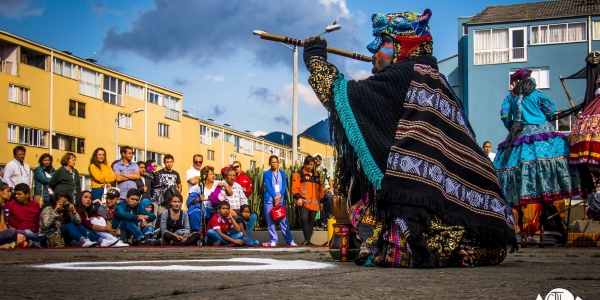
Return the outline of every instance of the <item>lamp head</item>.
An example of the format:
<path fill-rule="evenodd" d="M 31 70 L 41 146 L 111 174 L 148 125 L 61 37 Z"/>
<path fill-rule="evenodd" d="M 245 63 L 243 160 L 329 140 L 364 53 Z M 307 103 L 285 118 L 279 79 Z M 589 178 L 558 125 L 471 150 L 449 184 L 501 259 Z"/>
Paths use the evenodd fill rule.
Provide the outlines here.
<path fill-rule="evenodd" d="M 333 22 L 335 23 L 332 25 L 328 25 L 326 28 L 326 32 L 330 32 L 338 30 L 342 28 L 341 25 L 337 24 L 337 22 Z"/>
<path fill-rule="evenodd" d="M 137 113 L 145 110 L 143 109 L 145 108 L 136 108 L 133 113 Z"/>
<path fill-rule="evenodd" d="M 260 30 L 254 30 L 253 33 L 253 35 L 259 35 L 259 36 L 267 32 Z"/>

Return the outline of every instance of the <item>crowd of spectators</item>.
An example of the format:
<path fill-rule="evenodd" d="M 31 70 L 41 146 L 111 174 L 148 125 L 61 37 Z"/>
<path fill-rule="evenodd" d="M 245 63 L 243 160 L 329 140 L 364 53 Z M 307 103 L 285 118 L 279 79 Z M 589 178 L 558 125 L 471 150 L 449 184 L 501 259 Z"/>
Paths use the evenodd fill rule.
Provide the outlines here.
<path fill-rule="evenodd" d="M 133 162 L 133 148 L 125 146 L 120 149 L 121 158 L 108 165 L 106 151 L 102 148 L 96 149 L 91 156 L 88 169 L 91 178 L 91 190 L 82 190 L 79 173 L 76 168 L 77 156 L 69 151 L 60 160 L 60 168 L 54 169 L 52 155 L 46 153 L 40 156 L 38 166 L 32 170 L 25 162 L 26 149 L 20 145 L 13 149 L 14 160 L 8 162 L 0 176 L 0 248 L 53 247 L 73 246 L 82 247 L 126 247 L 132 245 L 156 246 L 243 245 L 253 247 L 261 245 L 252 236 L 258 217 L 247 201 L 253 190 L 252 179 L 243 172 L 241 163 L 237 161 L 221 169 L 223 181 L 216 180 L 214 166 L 203 166 L 203 155 L 193 155 L 192 166 L 185 173 L 189 196 L 185 200 L 181 194 L 182 182 L 180 174 L 173 169 L 176 160 L 170 153 L 163 157 L 164 168 L 158 170 L 155 160 Z M 315 220 L 315 212 L 325 207 L 324 215 L 331 216 L 331 179 L 321 166 L 322 156 L 317 154 L 305 159 L 303 168 L 294 175 L 292 185 L 288 184 L 285 173 L 279 169 L 279 159 L 276 155 L 269 158 L 269 170 L 264 172 L 265 191 L 263 201 L 270 240 L 261 246 L 276 246 L 278 242 L 275 224 L 279 222 L 286 244 L 296 247 L 285 212 L 285 192 L 289 187 L 300 210 L 301 220 L 305 240 L 301 245 L 309 245 Z M 274 209 L 283 210 L 283 218 L 274 218 L 270 212 Z M 323 227 L 324 217 L 318 220 Z"/>

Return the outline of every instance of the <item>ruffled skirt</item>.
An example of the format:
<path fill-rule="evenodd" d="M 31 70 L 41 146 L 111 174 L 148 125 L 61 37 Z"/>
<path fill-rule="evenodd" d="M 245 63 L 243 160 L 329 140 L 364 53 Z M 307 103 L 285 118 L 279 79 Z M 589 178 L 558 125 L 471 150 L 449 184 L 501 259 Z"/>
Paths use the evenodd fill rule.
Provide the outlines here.
<path fill-rule="evenodd" d="M 506 152 L 507 141 L 502 142 L 498 147 L 498 151 L 493 164 L 507 203 L 513 206 L 546 201 L 554 201 L 583 194 L 581 183 L 580 174 L 576 166 L 569 165 L 569 145 L 566 137 L 561 132 L 556 132 L 554 126 L 547 121 L 539 125 L 523 125 L 523 129 L 513 143 L 513 147 L 507 162 L 503 163 Z"/>
<path fill-rule="evenodd" d="M 600 164 L 600 96 L 595 98 L 579 117 L 569 136 L 569 140 L 571 147 L 569 160 L 571 164 L 580 164 L 584 163 L 591 164 Z"/>

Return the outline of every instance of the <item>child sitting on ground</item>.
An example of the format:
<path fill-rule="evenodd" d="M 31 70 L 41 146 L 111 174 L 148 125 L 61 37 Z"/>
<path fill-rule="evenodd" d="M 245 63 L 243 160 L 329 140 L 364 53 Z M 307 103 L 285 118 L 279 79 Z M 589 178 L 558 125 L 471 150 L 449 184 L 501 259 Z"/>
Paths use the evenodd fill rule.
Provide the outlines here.
<path fill-rule="evenodd" d="M 249 224 L 251 213 L 252 215 L 251 209 L 249 205 L 241 205 L 240 210 L 240 215 L 238 215 L 235 219 L 235 220 L 238 224 L 244 236 L 244 241 L 255 246 L 259 245 L 259 241 L 258 240 L 250 239 L 250 235 L 252 231 L 252 229 L 248 227 L 248 222 Z"/>
<path fill-rule="evenodd" d="M 217 213 L 215 213 L 209 222 L 207 228 L 208 228 L 207 237 L 207 245 L 219 246 L 220 245 L 230 245 L 232 244 L 240 246 L 244 243 L 242 239 L 244 235 L 241 231 L 240 227 L 231 214 L 229 202 L 225 201 L 220 201 L 217 206 Z"/>
<path fill-rule="evenodd" d="M 144 220 L 138 222 L 138 227 L 142 232 L 146 238 L 149 238 L 154 239 L 154 225 L 156 221 L 156 218 L 154 221 L 150 222 L 149 223 L 146 219 L 142 219 Z M 154 205 L 151 200 L 147 199 L 141 199 L 141 204 L 147 212 L 152 213 L 153 213 L 154 209 Z"/>

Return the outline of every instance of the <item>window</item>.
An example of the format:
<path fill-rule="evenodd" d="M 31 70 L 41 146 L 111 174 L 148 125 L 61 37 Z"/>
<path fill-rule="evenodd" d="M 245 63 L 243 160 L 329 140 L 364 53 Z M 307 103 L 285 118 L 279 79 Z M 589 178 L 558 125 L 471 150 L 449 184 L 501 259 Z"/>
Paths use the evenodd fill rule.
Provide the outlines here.
<path fill-rule="evenodd" d="M 211 128 L 204 126 L 201 125 L 200 128 L 200 143 L 208 145 L 211 145 Z"/>
<path fill-rule="evenodd" d="M 253 155 L 254 150 L 252 146 L 252 141 L 248 139 L 237 136 L 234 136 L 234 151 L 239 153 L 243 153 L 249 155 Z"/>
<path fill-rule="evenodd" d="M 468 35 L 468 26 L 466 23 L 462 25 L 462 34 L 464 35 Z"/>
<path fill-rule="evenodd" d="M 85 103 L 80 102 L 73 100 L 69 100 L 69 115 L 74 116 L 81 118 L 85 118 Z"/>
<path fill-rule="evenodd" d="M 593 39 L 596 40 L 600 40 L 600 21 L 594 21 L 593 24 Z"/>
<path fill-rule="evenodd" d="M 31 146 L 40 147 L 47 147 L 47 132 L 40 130 L 29 128 L 24 127 L 16 125 L 8 124 L 8 134 L 7 136 L 8 142 L 17 143 Z"/>
<path fill-rule="evenodd" d="M 167 118 L 174 120 L 179 120 L 179 99 L 166 95 L 164 95 L 165 116 Z"/>
<path fill-rule="evenodd" d="M 79 90 L 80 94 L 99 99 L 100 97 L 100 73 L 91 70 L 86 68 L 80 67 Z"/>
<path fill-rule="evenodd" d="M 256 141 L 254 143 L 254 150 L 262 151 L 262 144 L 264 143 Z"/>
<path fill-rule="evenodd" d="M 234 140 L 235 136 L 233 134 L 229 133 L 225 133 L 224 137 L 226 142 L 233 143 L 234 143 Z"/>
<path fill-rule="evenodd" d="M 237 162 L 237 157 L 233 155 L 230 155 L 230 164 L 233 164 L 236 160 Z"/>
<path fill-rule="evenodd" d="M 79 153 L 84 155 L 85 143 L 85 139 L 59 134 L 52 135 L 52 147 L 53 149 Z"/>
<path fill-rule="evenodd" d="M 252 160 L 250 162 L 250 167 L 251 169 L 255 169 L 256 167 L 256 161 Z"/>
<path fill-rule="evenodd" d="M 104 75 L 104 87 L 103 98 L 104 102 L 121 106 L 123 106 L 123 99 L 122 95 L 123 95 L 122 91 L 123 81 L 116 78 L 110 76 Z"/>
<path fill-rule="evenodd" d="M 21 47 L 21 57 L 20 62 L 24 64 L 38 68 L 44 70 L 46 70 L 46 60 L 48 56 L 42 53 L 38 52 L 34 50 L 23 47 Z"/>
<path fill-rule="evenodd" d="M 213 139 L 221 140 L 222 139 L 221 134 L 222 136 L 222 132 L 220 131 L 215 130 L 211 130 L 211 135 Z"/>
<path fill-rule="evenodd" d="M 160 123 L 158 125 L 158 135 L 161 136 L 165 137 L 169 137 L 169 125 L 164 124 Z"/>
<path fill-rule="evenodd" d="M 568 134 L 571 132 L 572 126 L 576 124 L 577 120 L 577 116 L 575 115 L 569 115 L 555 121 L 555 127 L 557 131 L 560 131 L 566 134 Z M 555 112 L 559 114 L 559 111 Z"/>
<path fill-rule="evenodd" d="M 531 26 L 531 37 L 530 44 L 533 45 L 545 44 L 562 43 L 586 41 L 587 40 L 586 31 L 586 22 L 555 24 L 549 25 Z"/>
<path fill-rule="evenodd" d="M 539 89 L 546 89 L 550 88 L 549 85 L 550 77 L 549 72 L 549 68 L 532 68 L 531 71 L 532 71 L 531 78 L 534 78 L 536 82 L 536 88 Z M 514 73 L 519 70 L 513 70 L 509 72 L 509 85 L 510 83 L 510 75 L 514 74 Z"/>
<path fill-rule="evenodd" d="M 125 90 L 126 95 L 139 99 L 142 99 L 143 101 L 143 94 L 144 88 L 140 86 L 127 82 L 126 85 L 126 92 Z"/>
<path fill-rule="evenodd" d="M 525 28 L 506 28 L 502 29 L 478 30 L 474 31 L 474 45 L 475 65 L 494 64 L 498 63 L 519 62 L 527 61 L 526 36 Z"/>
<path fill-rule="evenodd" d="M 119 113 L 118 116 L 118 127 L 127 129 L 131 129 L 131 115 Z"/>
<path fill-rule="evenodd" d="M 26 88 L 17 86 L 10 84 L 9 85 L 9 95 L 8 99 L 10 103 L 11 102 L 23 105 L 29 106 L 29 98 L 30 90 Z"/>
<path fill-rule="evenodd" d="M 133 148 L 133 156 L 132 161 L 137 162 L 139 158 L 140 160 L 144 158 L 143 151 L 144 150 Z"/>
<path fill-rule="evenodd" d="M 164 166 L 163 160 L 164 156 L 164 154 L 157 153 L 155 152 L 147 151 L 146 160 L 155 160 L 158 166 Z"/>
<path fill-rule="evenodd" d="M 55 58 L 54 61 L 54 73 L 63 76 L 73 79 L 77 79 L 76 76 L 76 67 L 74 64 Z"/>
<path fill-rule="evenodd" d="M 162 94 L 159 93 L 150 89 L 148 89 L 147 96 L 147 101 L 155 104 L 162 105 L 163 101 L 162 100 Z"/>
<path fill-rule="evenodd" d="M 215 160 L 215 151 L 213 150 L 208 150 L 207 153 L 207 159 L 213 161 Z"/>

